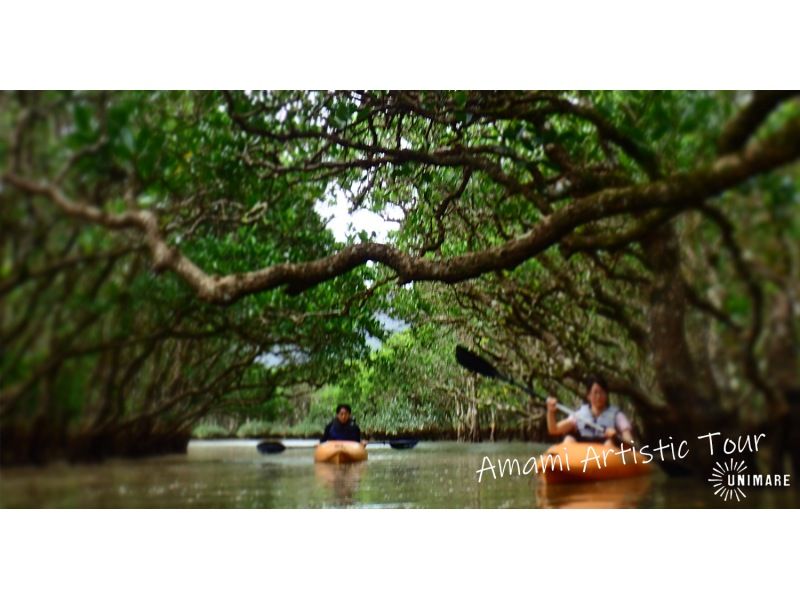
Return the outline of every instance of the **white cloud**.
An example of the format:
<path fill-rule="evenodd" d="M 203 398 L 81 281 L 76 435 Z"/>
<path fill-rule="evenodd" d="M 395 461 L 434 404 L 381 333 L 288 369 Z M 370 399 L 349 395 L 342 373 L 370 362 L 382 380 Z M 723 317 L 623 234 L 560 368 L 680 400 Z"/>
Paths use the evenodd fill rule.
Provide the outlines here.
<path fill-rule="evenodd" d="M 374 236 L 374 240 L 381 243 L 388 241 L 388 234 L 399 229 L 399 223 L 391 220 L 399 220 L 402 216 L 402 210 L 395 206 L 390 206 L 382 215 L 363 208 L 351 211 L 349 201 L 344 191 L 338 185 L 332 187 L 327 198 L 316 202 L 315 210 L 323 219 L 328 220 L 327 228 L 332 232 L 337 241 L 342 242 L 347 241 L 348 235 L 355 235 L 362 231 Z"/>

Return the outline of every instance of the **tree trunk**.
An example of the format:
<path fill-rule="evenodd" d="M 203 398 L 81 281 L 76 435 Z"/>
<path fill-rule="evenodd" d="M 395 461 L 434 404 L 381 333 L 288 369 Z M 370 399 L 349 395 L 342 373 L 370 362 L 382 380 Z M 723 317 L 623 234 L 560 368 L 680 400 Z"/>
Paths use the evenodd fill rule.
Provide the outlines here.
<path fill-rule="evenodd" d="M 737 424 L 736 417 L 722 408 L 713 378 L 697 366 L 686 336 L 686 319 L 687 293 L 680 271 L 680 253 L 677 236 L 672 225 L 667 224 L 654 231 L 643 242 L 647 264 L 654 276 L 649 295 L 648 348 L 656 375 L 657 383 L 666 403 L 666 409 L 658 414 L 644 415 L 646 440 L 653 442 L 660 440 L 668 443 L 670 435 L 675 440 L 689 440 L 692 450 L 685 461 L 667 463 L 665 468 L 669 473 L 705 472 L 713 465 L 714 459 L 696 437 L 713 432 L 734 433 Z"/>

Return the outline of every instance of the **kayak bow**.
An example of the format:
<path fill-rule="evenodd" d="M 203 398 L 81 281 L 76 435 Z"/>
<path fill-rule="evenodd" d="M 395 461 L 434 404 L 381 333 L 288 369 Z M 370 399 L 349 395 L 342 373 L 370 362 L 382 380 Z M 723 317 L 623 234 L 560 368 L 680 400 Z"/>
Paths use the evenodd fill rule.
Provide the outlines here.
<path fill-rule="evenodd" d="M 318 445 L 314 452 L 314 458 L 315 462 L 321 462 L 339 464 L 363 461 L 367 460 L 367 451 L 360 443 L 351 441 L 328 441 Z"/>

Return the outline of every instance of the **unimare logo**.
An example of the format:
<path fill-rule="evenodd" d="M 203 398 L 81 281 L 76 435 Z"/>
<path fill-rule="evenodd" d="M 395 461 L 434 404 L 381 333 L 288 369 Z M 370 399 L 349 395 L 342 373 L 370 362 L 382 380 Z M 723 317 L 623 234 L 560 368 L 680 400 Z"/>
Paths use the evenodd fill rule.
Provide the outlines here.
<path fill-rule="evenodd" d="M 735 462 L 732 458 L 729 462 L 716 462 L 713 468 L 713 473 L 707 481 L 712 482 L 715 489 L 714 494 L 722 497 L 724 501 L 735 498 L 738 502 L 747 496 L 739 486 L 737 482 L 738 478 L 738 474 L 742 474 L 747 468 L 744 461 Z"/>
<path fill-rule="evenodd" d="M 791 487 L 791 474 L 769 474 L 745 473 L 747 467 L 744 461 L 736 461 L 732 459 L 728 462 L 716 462 L 711 477 L 707 480 L 712 483 L 715 489 L 714 494 L 722 497 L 724 501 L 735 498 L 739 502 L 747 496 L 741 488 L 746 487 L 766 488 Z"/>

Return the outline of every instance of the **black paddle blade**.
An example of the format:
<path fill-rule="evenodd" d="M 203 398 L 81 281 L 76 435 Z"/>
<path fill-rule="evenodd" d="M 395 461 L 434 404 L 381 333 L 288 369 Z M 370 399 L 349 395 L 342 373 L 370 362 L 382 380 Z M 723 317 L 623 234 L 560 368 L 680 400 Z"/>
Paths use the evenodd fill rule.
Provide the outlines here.
<path fill-rule="evenodd" d="M 278 442 L 265 441 L 258 444 L 257 447 L 258 452 L 262 454 L 275 454 L 284 451 L 286 447 L 282 443 Z"/>
<path fill-rule="evenodd" d="M 461 366 L 474 373 L 491 378 L 500 377 L 499 373 L 494 366 L 484 359 L 461 345 L 457 345 L 455 353 L 456 359 Z"/>
<path fill-rule="evenodd" d="M 416 446 L 419 440 L 413 439 L 403 439 L 401 440 L 395 440 L 389 441 L 390 447 L 394 449 L 399 449 L 401 450 L 406 449 L 410 449 Z"/>

